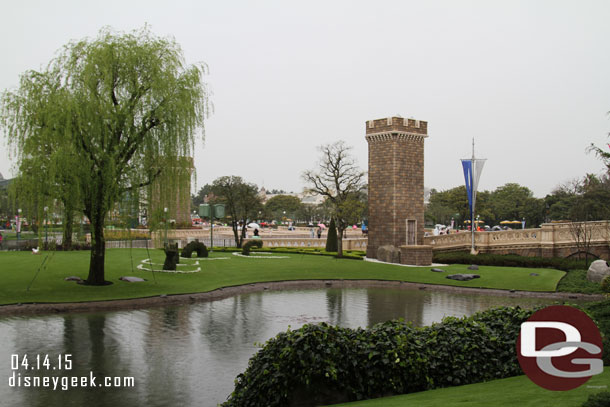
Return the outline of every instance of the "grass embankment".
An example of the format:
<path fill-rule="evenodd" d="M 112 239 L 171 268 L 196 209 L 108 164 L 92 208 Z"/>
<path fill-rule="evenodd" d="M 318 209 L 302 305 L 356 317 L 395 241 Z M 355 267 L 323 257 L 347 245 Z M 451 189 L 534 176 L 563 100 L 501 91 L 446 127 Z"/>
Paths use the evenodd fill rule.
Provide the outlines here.
<path fill-rule="evenodd" d="M 210 259 L 199 261 L 200 272 L 187 274 L 163 273 L 137 270 L 137 265 L 148 256 L 146 249 L 108 249 L 106 259 L 106 279 L 115 283 L 109 286 L 99 287 L 84 286 L 64 281 L 65 277 L 74 275 L 86 279 L 88 271 L 90 253 L 86 251 L 62 252 L 43 252 L 39 256 L 26 252 L 0 252 L 0 304 L 43 302 L 75 302 L 150 297 L 165 294 L 180 294 L 211 291 L 218 288 L 252 283 L 288 280 L 335 279 L 367 279 L 400 281 L 470 287 L 549 292 L 555 291 L 558 282 L 565 272 L 549 269 L 536 269 L 537 276 L 531 276 L 532 270 L 524 268 L 482 266 L 476 272 L 481 278 L 463 282 L 446 279 L 446 275 L 453 273 L 472 273 L 463 265 L 453 265 L 442 267 L 447 272 L 441 273 L 431 272 L 429 267 L 411 267 L 297 254 L 275 254 L 267 256 L 284 257 L 273 259 L 237 257 L 229 253 L 212 253 Z M 161 250 L 151 250 L 150 254 L 157 270 L 161 268 L 165 256 Z M 117 280 L 122 276 L 141 276 L 149 281 L 142 283 L 128 283 Z M 47 260 L 28 291 L 25 291 L 47 256 Z M 198 266 L 187 267 L 193 269 Z"/>
<path fill-rule="evenodd" d="M 587 270 L 570 270 L 560 281 L 557 287 L 557 291 L 562 292 L 573 292 L 591 294 L 602 294 L 604 293 L 601 287 L 601 284 L 589 281 L 586 279 Z"/>
<path fill-rule="evenodd" d="M 592 377 L 587 383 L 576 389 L 568 391 L 548 391 L 536 385 L 525 376 L 521 376 L 462 386 L 432 390 L 404 395 L 336 405 L 347 407 L 434 407 L 438 406 L 449 407 L 486 407 L 490 406 L 499 407 L 511 407 L 515 406 L 526 407 L 550 406 L 559 407 L 580 407 L 590 395 L 602 391 L 607 391 L 610 380 L 610 367 L 606 367 L 603 374 Z"/>

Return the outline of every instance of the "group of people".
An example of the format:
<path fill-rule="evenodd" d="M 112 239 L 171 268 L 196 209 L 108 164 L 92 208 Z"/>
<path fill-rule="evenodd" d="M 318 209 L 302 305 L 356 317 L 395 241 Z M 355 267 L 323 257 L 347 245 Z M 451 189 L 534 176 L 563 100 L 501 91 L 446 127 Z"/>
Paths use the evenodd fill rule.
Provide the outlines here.
<path fill-rule="evenodd" d="M 314 238 L 317 233 L 317 238 L 320 239 L 322 235 L 322 227 L 319 226 L 317 229 L 318 230 L 314 232 L 314 228 L 312 227 L 310 230 L 310 234 L 311 238 Z"/>

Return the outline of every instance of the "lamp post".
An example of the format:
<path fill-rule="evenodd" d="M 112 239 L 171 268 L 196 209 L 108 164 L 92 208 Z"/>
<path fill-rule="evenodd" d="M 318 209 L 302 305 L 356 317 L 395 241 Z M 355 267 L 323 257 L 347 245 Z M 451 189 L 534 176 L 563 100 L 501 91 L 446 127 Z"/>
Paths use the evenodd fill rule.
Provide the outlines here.
<path fill-rule="evenodd" d="M 21 228 L 20 217 L 21 212 L 22 212 L 21 208 L 18 208 L 17 220 L 16 225 L 16 229 L 17 245 L 17 249 L 19 249 L 19 244 Z"/>
<path fill-rule="evenodd" d="M 213 238 L 214 218 L 220 219 L 225 217 L 225 208 L 223 204 L 209 205 L 211 204 L 201 204 L 199 208 L 199 216 L 203 218 L 209 218 L 210 222 L 210 247 L 209 252 L 212 252 L 213 244 Z"/>
<path fill-rule="evenodd" d="M 164 245 L 167 245 L 168 241 L 167 234 L 168 234 L 167 227 L 168 229 L 167 222 L 167 217 L 168 209 L 166 206 L 164 209 L 164 222 L 165 230 Z"/>
<path fill-rule="evenodd" d="M 45 224 L 45 247 L 49 248 L 48 247 L 48 221 L 47 223 L 48 215 L 48 208 L 46 205 L 44 208 L 45 216 L 44 220 Z"/>
<path fill-rule="evenodd" d="M 212 252 L 213 250 L 213 232 L 214 222 L 213 224 L 214 216 L 214 206 L 210 207 L 210 250 L 208 251 Z"/>

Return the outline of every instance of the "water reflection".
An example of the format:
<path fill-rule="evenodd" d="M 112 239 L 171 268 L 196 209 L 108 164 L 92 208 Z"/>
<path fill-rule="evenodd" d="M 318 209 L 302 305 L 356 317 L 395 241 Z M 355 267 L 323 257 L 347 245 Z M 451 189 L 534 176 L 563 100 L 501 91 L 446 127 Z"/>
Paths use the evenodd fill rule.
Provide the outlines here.
<path fill-rule="evenodd" d="M 348 327 L 369 326 L 392 318 L 403 318 L 417 325 L 427 325 L 449 315 L 462 316 L 497 305 L 515 305 L 530 306 L 551 302 L 539 299 L 519 299 L 415 290 L 385 289 L 326 289 L 245 294 L 213 302 L 144 310 L 20 318 L 0 318 L 0 377 L 3 383 L 0 389 L 0 399 L 4 405 L 53 406 L 79 406 L 136 405 L 159 406 L 173 405 L 194 406 L 215 406 L 226 399 L 233 387 L 233 379 L 246 368 L 248 360 L 256 350 L 254 342 L 263 342 L 289 327 L 297 328 L 306 323 L 326 322 Z M 71 388 L 67 390 L 35 388 L 13 388 L 7 385 L 12 374 L 31 377 L 96 376 L 98 388 Z M 54 360 L 60 355 L 72 354 L 73 370 L 12 371 L 10 363 L 12 353 L 31 358 L 47 354 Z M 99 388 L 103 376 L 135 377 L 135 388 Z"/>

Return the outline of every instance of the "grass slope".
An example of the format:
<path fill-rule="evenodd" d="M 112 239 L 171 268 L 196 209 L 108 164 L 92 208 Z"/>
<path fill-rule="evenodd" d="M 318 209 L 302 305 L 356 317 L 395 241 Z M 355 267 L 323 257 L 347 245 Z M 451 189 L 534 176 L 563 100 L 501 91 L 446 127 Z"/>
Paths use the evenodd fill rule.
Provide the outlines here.
<path fill-rule="evenodd" d="M 138 264 L 147 257 L 146 249 L 133 249 L 131 257 L 129 249 L 108 249 L 106 259 L 106 279 L 115 283 L 104 287 L 90 287 L 64 281 L 65 277 L 74 275 L 83 278 L 87 277 L 90 253 L 86 251 L 62 252 L 44 252 L 40 255 L 33 255 L 28 252 L 0 252 L 0 304 L 39 302 L 75 302 L 145 297 L 163 294 L 173 294 L 211 291 L 217 288 L 259 282 L 290 280 L 325 279 L 366 279 L 391 280 L 470 287 L 540 291 L 554 291 L 564 272 L 550 269 L 536 269 L 537 276 L 530 276 L 532 269 L 483 266 L 476 272 L 481 278 L 465 282 L 446 279 L 446 275 L 452 273 L 469 273 L 465 265 L 454 265 L 443 267 L 445 273 L 430 272 L 430 267 L 410 267 L 361 261 L 337 259 L 321 256 L 290 254 L 272 254 L 287 258 L 277 259 L 247 258 L 234 256 L 229 253 L 212 253 L 211 259 L 224 257 L 228 259 L 204 260 L 200 262 L 201 272 L 190 274 L 155 273 L 153 278 L 152 273 L 135 269 Z M 144 283 L 128 283 L 117 280 L 122 276 L 141 276 L 149 280 Z M 152 259 L 160 270 L 165 254 L 159 250 L 150 250 Z M 41 264 L 48 254 L 48 260 L 27 292 L 26 289 L 35 276 Z"/>
<path fill-rule="evenodd" d="M 537 407 L 542 406 L 565 407 L 579 407 L 586 401 L 590 394 L 607 391 L 610 380 L 610 367 L 606 367 L 604 373 L 593 377 L 585 384 L 576 389 L 568 391 L 548 391 L 536 385 L 525 376 L 521 376 L 462 386 L 434 390 L 404 395 L 336 405 L 346 407 L 434 407 L 438 406 L 449 407 L 486 407 L 490 406 L 499 407 Z"/>

